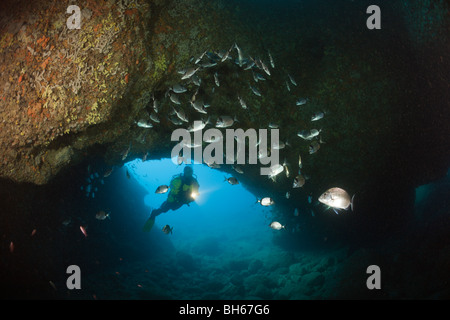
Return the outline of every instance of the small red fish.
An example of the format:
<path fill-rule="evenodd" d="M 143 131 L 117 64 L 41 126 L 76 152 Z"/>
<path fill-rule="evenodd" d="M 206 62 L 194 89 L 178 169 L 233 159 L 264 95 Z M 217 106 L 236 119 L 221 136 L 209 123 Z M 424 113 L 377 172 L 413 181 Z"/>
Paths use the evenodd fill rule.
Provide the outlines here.
<path fill-rule="evenodd" d="M 13 253 L 14 249 L 14 244 L 11 240 L 9 247 L 11 253 Z"/>
<path fill-rule="evenodd" d="M 142 288 L 142 285 L 138 284 L 137 286 L 141 288 Z"/>
<path fill-rule="evenodd" d="M 83 233 L 85 237 L 87 237 L 87 233 L 85 228 L 82 226 L 80 226 L 80 229 L 82 233 Z"/>
<path fill-rule="evenodd" d="M 32 236 L 34 236 L 36 232 L 36 229 L 33 229 L 31 235 Z"/>

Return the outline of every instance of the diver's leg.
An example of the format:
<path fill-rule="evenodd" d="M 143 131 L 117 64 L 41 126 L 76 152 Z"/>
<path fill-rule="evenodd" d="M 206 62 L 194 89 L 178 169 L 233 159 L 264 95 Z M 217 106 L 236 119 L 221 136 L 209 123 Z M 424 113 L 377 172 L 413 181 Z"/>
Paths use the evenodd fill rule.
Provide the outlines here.
<path fill-rule="evenodd" d="M 180 202 L 175 202 L 171 204 L 170 209 L 174 211 L 180 208 L 180 207 L 184 205 L 184 203 Z"/>
<path fill-rule="evenodd" d="M 143 228 L 144 233 L 145 232 L 149 232 L 152 228 L 155 222 L 155 218 L 162 213 L 166 212 L 171 209 L 171 206 L 169 202 L 165 201 L 158 209 L 152 210 L 151 214 L 149 218 L 146 222 Z"/>
<path fill-rule="evenodd" d="M 171 208 L 171 203 L 170 203 L 166 201 L 159 207 L 161 208 L 157 209 L 156 209 L 151 212 L 151 214 L 150 218 L 154 218 L 153 219 L 157 216 L 170 210 Z"/>

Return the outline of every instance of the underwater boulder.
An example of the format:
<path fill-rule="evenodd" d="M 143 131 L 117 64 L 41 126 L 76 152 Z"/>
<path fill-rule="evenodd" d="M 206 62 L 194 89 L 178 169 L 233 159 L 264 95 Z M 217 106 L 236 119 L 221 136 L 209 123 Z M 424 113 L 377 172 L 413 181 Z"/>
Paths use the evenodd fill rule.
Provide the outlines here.
<path fill-rule="evenodd" d="M 228 269 L 232 271 L 238 272 L 244 270 L 248 271 L 247 270 L 250 263 L 250 259 L 242 259 L 236 260 L 238 259 L 233 259 L 228 262 Z"/>
<path fill-rule="evenodd" d="M 258 284 L 254 289 L 249 292 L 251 296 L 259 297 L 262 299 L 266 300 L 273 299 L 273 294 L 271 290 L 262 284 Z"/>
<path fill-rule="evenodd" d="M 245 278 L 241 275 L 236 273 L 233 273 L 233 274 L 229 280 L 233 285 L 238 286 L 238 287 L 243 285 L 244 279 Z"/>
<path fill-rule="evenodd" d="M 335 263 L 335 258 L 333 257 L 323 257 L 318 264 L 315 269 L 319 272 L 323 272 L 332 267 Z"/>
<path fill-rule="evenodd" d="M 304 264 L 300 263 L 296 263 L 289 266 L 289 272 L 295 274 L 302 274 L 302 270 L 304 269 Z"/>
<path fill-rule="evenodd" d="M 224 287 L 224 283 L 221 282 L 221 281 L 213 279 L 204 283 L 201 287 L 201 288 L 207 292 L 217 292 L 223 289 Z"/>
<path fill-rule="evenodd" d="M 264 286 L 265 288 L 270 289 L 276 288 L 277 284 L 275 278 L 277 278 L 277 275 L 271 274 L 254 274 L 256 275 L 251 275 L 244 279 L 244 285 L 246 289 L 247 290 L 251 290 L 255 288 L 260 285 Z"/>
<path fill-rule="evenodd" d="M 311 272 L 312 269 L 310 265 L 303 263 L 297 263 L 289 266 L 289 273 L 292 275 L 298 276 L 302 276 L 306 274 Z"/>
<path fill-rule="evenodd" d="M 263 259 L 265 263 L 264 265 L 267 270 L 273 271 L 279 268 L 284 268 L 289 267 L 289 265 L 295 261 L 300 262 L 302 258 L 301 255 L 297 255 L 294 257 L 290 252 L 282 251 L 278 251 L 276 252 L 272 252 L 270 253 L 270 257 L 264 257 L 264 260 L 261 256 L 261 259 Z"/>
<path fill-rule="evenodd" d="M 199 266 L 199 262 L 193 258 L 190 254 L 181 251 L 177 251 L 175 255 L 176 265 L 177 265 L 183 269 L 190 272 L 197 270 Z"/>
<path fill-rule="evenodd" d="M 240 300 L 244 299 L 244 295 L 246 297 L 247 295 L 243 293 L 247 292 L 243 286 L 237 286 L 231 283 L 229 283 L 220 291 L 221 297 L 222 300 L 224 296 L 227 299 L 240 299 Z"/>
<path fill-rule="evenodd" d="M 200 239 L 193 244 L 192 252 L 199 255 L 205 255 L 212 256 L 219 255 L 223 250 L 221 242 L 219 238 L 213 236 L 209 236 Z"/>
<path fill-rule="evenodd" d="M 305 282 L 308 287 L 322 286 L 324 283 L 325 278 L 323 274 L 319 272 L 314 271 L 302 277 L 302 282 Z"/>
<path fill-rule="evenodd" d="M 248 271 L 251 273 L 253 273 L 260 272 L 264 265 L 262 261 L 258 259 L 256 259 L 251 261 L 248 267 Z"/>

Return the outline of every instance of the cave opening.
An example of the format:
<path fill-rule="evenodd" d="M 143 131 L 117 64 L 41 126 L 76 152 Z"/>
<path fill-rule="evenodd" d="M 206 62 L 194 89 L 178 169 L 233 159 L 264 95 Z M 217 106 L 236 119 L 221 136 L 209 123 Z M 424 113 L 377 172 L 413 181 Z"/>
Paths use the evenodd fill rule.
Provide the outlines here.
<path fill-rule="evenodd" d="M 256 201 L 262 195 L 254 195 L 246 189 L 242 183 L 232 185 L 225 180 L 233 176 L 239 180 L 239 174 L 232 175 L 195 162 L 192 166 L 196 178 L 200 185 L 198 195 L 195 201 L 174 211 L 170 210 L 158 216 L 154 228 L 149 232 L 157 232 L 163 234 L 162 229 L 166 224 L 173 228 L 172 233 L 167 235 L 176 248 L 189 252 L 203 253 L 209 256 L 219 256 L 226 253 L 232 256 L 240 255 L 244 256 L 256 251 L 272 246 L 271 240 L 274 230 L 270 229 L 269 225 L 272 221 L 273 215 L 271 208 L 262 206 Z M 160 185 L 170 185 L 171 178 L 183 173 L 185 164 L 177 165 L 175 160 L 164 158 L 160 160 L 143 161 L 138 159 L 126 163 L 123 168 L 130 173 L 130 179 L 134 179 L 147 193 L 142 200 L 147 209 L 136 221 L 143 223 L 149 216 L 152 209 L 157 209 L 167 198 L 169 192 L 162 194 L 154 193 Z"/>
<path fill-rule="evenodd" d="M 206 295 L 212 298 L 230 290 L 242 296 L 252 295 L 243 291 L 244 279 L 248 276 L 256 283 L 265 268 L 278 268 L 293 259 L 291 254 L 282 248 L 274 239 L 291 235 L 291 225 L 285 229 L 273 230 L 268 226 L 275 219 L 285 224 L 274 207 L 260 205 L 256 200 L 266 195 L 248 191 L 243 175 L 227 172 L 226 168 L 213 169 L 198 163 L 190 164 L 200 185 L 197 200 L 174 211 L 169 211 L 157 216 L 155 224 L 149 232 L 143 232 L 142 229 L 152 210 L 159 207 L 167 198 L 169 192 L 160 194 L 154 192 L 160 185 L 169 185 L 173 176 L 183 173 L 186 164 L 177 165 L 171 158 L 144 161 L 138 157 L 115 168 L 107 177 L 94 173 L 88 174 L 82 182 L 91 184 L 90 193 L 86 194 L 86 186 L 79 186 L 80 194 L 90 205 L 90 216 L 85 220 L 76 220 L 71 229 L 77 236 L 78 255 L 70 257 L 66 264 L 76 262 L 84 273 L 83 284 L 84 290 L 74 293 L 82 298 L 91 298 L 92 293 L 99 298 L 124 297 L 121 287 L 127 288 L 126 296 L 133 295 L 140 298 L 151 299 L 177 298 L 183 299 Z M 94 218 L 94 213 L 101 209 L 110 214 L 108 218 L 100 220 Z M 86 227 L 87 238 L 78 229 L 78 221 Z M 236 177 L 240 183 L 232 185 L 225 178 Z M 162 229 L 166 224 L 172 228 L 172 233 L 165 234 Z M 251 283 L 247 285 L 255 290 L 256 286 Z M 93 198 L 91 190 L 96 190 Z M 270 286 L 276 285 L 270 281 Z"/>

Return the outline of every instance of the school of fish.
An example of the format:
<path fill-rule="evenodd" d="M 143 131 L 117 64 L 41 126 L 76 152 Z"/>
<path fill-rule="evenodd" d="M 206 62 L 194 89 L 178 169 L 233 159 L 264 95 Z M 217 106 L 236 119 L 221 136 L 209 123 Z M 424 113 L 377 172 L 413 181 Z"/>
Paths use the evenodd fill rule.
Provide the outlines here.
<path fill-rule="evenodd" d="M 244 50 L 234 42 L 228 49 L 216 51 L 203 50 L 196 56 L 192 56 L 185 68 L 177 71 L 180 76 L 180 81 L 168 87 L 164 93 L 158 92 L 153 93 L 144 113 L 134 122 L 137 127 L 142 128 L 141 142 L 145 142 L 147 129 L 156 129 L 159 124 L 164 121 L 175 126 L 185 126 L 189 132 L 196 132 L 205 129 L 208 125 L 220 129 L 225 129 L 233 126 L 239 121 L 235 115 L 229 114 L 218 114 L 214 107 L 208 101 L 213 94 L 224 87 L 230 80 L 226 78 L 240 79 L 247 85 L 242 85 L 241 91 L 235 94 L 235 100 L 230 102 L 248 112 L 252 112 L 252 105 L 246 102 L 263 97 L 265 93 L 265 84 L 276 73 L 284 79 L 286 94 L 294 94 L 303 88 L 297 82 L 292 74 L 286 72 L 284 68 L 276 68 L 275 60 L 269 50 L 263 58 L 246 55 Z M 272 144 L 267 151 L 258 153 L 259 160 L 268 155 L 272 150 L 279 149 L 292 148 L 287 152 L 298 154 L 298 163 L 295 167 L 284 160 L 283 164 L 276 164 L 270 167 L 269 178 L 276 183 L 279 175 L 283 172 L 292 182 L 292 189 L 302 189 L 310 177 L 303 172 L 304 167 L 303 154 L 293 149 L 287 139 Z M 353 201 L 345 190 L 336 187 L 329 189 L 319 197 L 318 201 L 330 207 L 337 213 L 341 210 L 346 210 L 353 207 Z M 317 128 L 304 128 L 297 131 L 297 136 L 303 140 L 310 156 L 315 157 L 324 142 L 322 138 L 322 127 Z M 101 178 L 97 172 L 91 173 L 86 180 L 88 184 L 80 188 L 86 192 L 86 196 L 94 198 L 98 188 L 98 182 L 104 184 L 104 179 L 112 173 L 110 168 Z M 315 100 L 299 95 L 294 98 L 297 112 L 304 113 L 310 104 L 314 108 L 313 104 Z M 309 114 L 311 124 L 318 122 L 322 123 L 328 112 L 324 110 L 315 110 Z M 275 202 L 271 197 L 264 197 L 256 201 L 263 206 L 272 206 Z M 281 223 L 275 221 L 270 224 L 271 229 L 277 230 L 286 229 Z M 122 161 L 126 160 L 132 148 L 131 142 L 122 153 Z M 165 194 L 170 188 L 166 185 L 160 185 L 154 193 Z M 232 164 L 232 169 L 239 174 L 244 174 L 243 165 Z M 273 129 L 279 128 L 282 133 L 282 127 L 279 123 L 271 122 L 266 127 Z M 231 185 L 239 184 L 238 179 L 234 177 L 224 178 Z M 180 150 L 176 164 L 181 165 L 186 159 Z M 218 138 L 213 136 L 203 141 L 207 143 L 216 142 Z M 204 163 L 213 168 L 220 168 L 221 164 L 213 163 Z M 202 146 L 194 143 L 185 145 L 189 148 L 196 148 Z M 286 200 L 292 196 L 289 189 L 286 193 Z M 308 203 L 312 205 L 311 195 L 308 195 Z M 142 161 L 146 160 L 148 151 L 142 157 Z M 198 115 L 196 121 L 192 120 L 192 115 Z M 297 208 L 293 216 L 300 216 Z M 110 215 L 102 215 L 102 221 Z M 315 215 L 311 207 L 311 216 Z M 127 178 L 131 175 L 126 170 Z M 162 111 L 165 107 L 166 116 Z"/>

